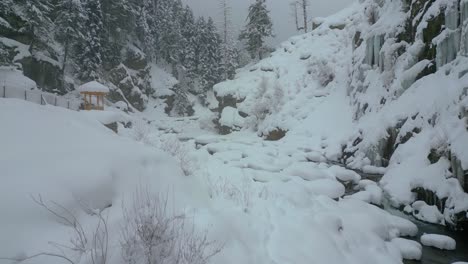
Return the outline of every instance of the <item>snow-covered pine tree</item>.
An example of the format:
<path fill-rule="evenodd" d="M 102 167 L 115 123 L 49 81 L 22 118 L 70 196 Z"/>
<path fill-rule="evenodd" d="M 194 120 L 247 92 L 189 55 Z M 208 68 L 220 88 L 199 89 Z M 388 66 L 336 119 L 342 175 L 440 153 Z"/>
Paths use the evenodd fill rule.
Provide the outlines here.
<path fill-rule="evenodd" d="M 83 33 L 84 39 L 78 45 L 78 63 L 81 68 L 79 69 L 78 78 L 84 82 L 95 80 L 99 80 L 101 76 L 102 54 L 102 46 L 101 48 L 103 29 L 103 21 L 100 1 L 92 0 L 84 0 L 84 8 L 86 19 L 86 27 L 83 28 L 84 32 Z"/>
<path fill-rule="evenodd" d="M 157 12 L 158 14 L 157 18 L 158 44 L 158 58 L 162 59 L 162 61 L 169 64 L 172 68 L 175 75 L 175 67 L 179 60 L 179 54 L 182 37 L 180 25 L 180 17 L 182 16 L 183 10 L 182 2 L 179 0 L 158 0 Z"/>
<path fill-rule="evenodd" d="M 210 17 L 207 22 L 203 31 L 201 32 L 199 46 L 200 44 L 199 65 L 200 84 L 203 94 L 204 94 L 209 90 L 217 83 L 222 79 L 221 73 L 222 75 L 221 63 L 222 59 L 221 54 L 221 38 L 217 31 L 212 18 Z"/>
<path fill-rule="evenodd" d="M 221 65 L 222 71 L 222 76 L 224 80 L 233 79 L 235 74 L 235 71 L 238 67 L 238 57 L 239 53 L 236 47 L 236 44 L 232 36 L 231 19 L 231 7 L 229 4 L 229 0 L 220 0 L 220 6 L 222 13 L 223 17 L 222 24 L 222 32 L 221 30 L 222 38 L 222 43 L 221 47 L 222 53 L 222 61 Z"/>
<path fill-rule="evenodd" d="M 246 40 L 247 49 L 253 59 L 257 57 L 262 60 L 266 48 L 265 45 L 265 38 L 269 37 L 273 37 L 273 25 L 271 19 L 269 15 L 269 11 L 266 6 L 266 0 L 256 0 L 249 8 L 249 13 L 247 19 L 247 24 L 245 28 L 241 33 L 239 37 L 240 40 Z"/>
<path fill-rule="evenodd" d="M 183 71 L 185 72 L 185 83 L 192 88 L 194 87 L 193 81 L 197 76 L 197 68 L 198 62 L 196 54 L 197 48 L 197 29 L 195 23 L 195 19 L 192 11 L 190 7 L 186 6 L 183 11 L 182 15 L 180 19 L 180 27 L 182 36 L 180 48 L 180 63 L 183 67 Z"/>
<path fill-rule="evenodd" d="M 133 8 L 136 19 L 136 33 L 137 37 L 142 44 L 143 50 L 151 61 L 156 61 L 156 57 L 158 44 L 158 38 L 156 20 L 157 17 L 156 6 L 153 0 L 143 0 L 135 3 Z"/>
<path fill-rule="evenodd" d="M 25 10 L 24 10 L 26 25 L 25 31 L 29 33 L 31 41 L 29 50 L 32 52 L 38 44 L 40 42 L 47 42 L 47 40 L 50 36 L 48 30 L 52 22 L 50 19 L 50 13 L 52 9 L 51 3 L 46 0 L 28 0 L 25 4 Z"/>
<path fill-rule="evenodd" d="M 74 54 L 73 53 L 74 44 L 78 42 L 83 41 L 84 37 L 83 32 L 85 17 L 83 16 L 84 10 L 81 0 L 66 0 L 62 1 L 58 1 L 56 6 L 54 6 L 54 13 L 57 14 L 54 21 L 55 27 L 55 38 L 63 47 L 63 57 L 62 74 L 65 74 L 65 70 L 69 61 L 69 58 L 72 58 Z"/>
<path fill-rule="evenodd" d="M 121 50 L 126 44 L 129 33 L 133 31 L 131 7 L 130 6 L 128 0 L 101 0 L 101 4 L 103 16 L 103 34 L 101 46 L 102 46 L 102 56 L 104 69 L 109 70 L 119 65 L 121 61 Z"/>

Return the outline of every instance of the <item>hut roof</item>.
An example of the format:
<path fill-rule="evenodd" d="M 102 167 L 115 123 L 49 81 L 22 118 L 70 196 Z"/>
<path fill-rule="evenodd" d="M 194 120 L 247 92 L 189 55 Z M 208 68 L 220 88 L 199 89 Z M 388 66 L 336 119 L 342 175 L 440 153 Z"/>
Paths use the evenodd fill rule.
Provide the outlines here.
<path fill-rule="evenodd" d="M 96 81 L 93 81 L 86 83 L 78 87 L 78 91 L 81 92 L 96 92 L 105 93 L 109 93 L 109 88 Z"/>

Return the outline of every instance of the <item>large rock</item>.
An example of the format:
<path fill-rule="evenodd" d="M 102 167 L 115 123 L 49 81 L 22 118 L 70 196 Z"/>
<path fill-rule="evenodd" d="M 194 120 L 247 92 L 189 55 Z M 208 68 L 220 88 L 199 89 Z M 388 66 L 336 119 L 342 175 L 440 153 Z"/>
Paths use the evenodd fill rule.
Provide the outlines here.
<path fill-rule="evenodd" d="M 125 65 L 121 64 L 110 72 L 110 82 L 118 89 L 111 89 L 111 92 L 109 96 L 110 100 L 115 102 L 120 101 L 127 101 L 136 109 L 140 111 L 144 110 L 146 106 L 147 96 L 145 95 L 149 88 L 149 83 L 145 81 L 144 74 L 142 77 L 140 73 L 134 74 L 136 72 L 129 70 Z"/>
<path fill-rule="evenodd" d="M 67 91 L 64 86 L 63 76 L 62 71 L 58 63 L 51 63 L 54 61 L 52 59 L 48 60 L 39 60 L 33 56 L 34 57 L 29 57 L 23 58 L 20 62 L 22 66 L 24 75 L 35 81 L 38 86 L 39 87 L 46 91 L 52 92 L 60 94 L 65 94 Z"/>

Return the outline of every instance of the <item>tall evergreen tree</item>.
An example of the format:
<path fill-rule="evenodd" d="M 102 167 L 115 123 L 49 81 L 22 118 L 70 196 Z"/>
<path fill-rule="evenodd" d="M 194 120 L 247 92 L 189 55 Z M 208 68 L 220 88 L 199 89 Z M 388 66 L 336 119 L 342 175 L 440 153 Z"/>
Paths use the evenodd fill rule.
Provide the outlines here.
<path fill-rule="evenodd" d="M 266 6 L 266 0 L 256 0 L 249 8 L 249 13 L 247 19 L 247 24 L 244 30 L 240 34 L 239 38 L 246 41 L 247 49 L 253 59 L 257 57 L 262 60 L 266 47 L 265 46 L 265 38 L 274 36 L 272 28 L 273 26 L 268 10 Z"/>
<path fill-rule="evenodd" d="M 134 15 L 137 16 L 136 23 L 136 31 L 137 37 L 141 43 L 144 51 L 150 60 L 155 61 L 156 57 L 158 43 L 158 39 L 156 21 L 157 16 L 156 7 L 154 0 L 143 0 L 137 2 L 134 7 L 135 13 Z"/>
<path fill-rule="evenodd" d="M 54 7 L 54 11 L 57 15 L 54 22 L 56 26 L 55 33 L 56 40 L 63 45 L 64 51 L 63 55 L 63 59 L 62 74 L 65 74 L 65 69 L 69 59 L 73 53 L 74 43 L 76 43 L 84 40 L 83 30 L 84 26 L 85 18 L 83 15 L 84 9 L 80 0 L 66 0 L 62 1 L 58 1 L 56 6 Z"/>
<path fill-rule="evenodd" d="M 47 42 L 46 39 L 50 37 L 48 30 L 52 22 L 50 19 L 50 14 L 52 10 L 52 7 L 50 2 L 46 0 L 27 0 L 25 6 L 26 31 L 30 34 L 31 41 L 29 51 L 33 51 L 36 46 L 39 42 Z"/>
<path fill-rule="evenodd" d="M 192 80 L 196 79 L 197 73 L 197 68 L 198 62 L 196 54 L 197 50 L 197 30 L 193 13 L 190 7 L 186 6 L 182 14 L 180 21 L 180 25 L 182 37 L 181 41 L 180 50 L 180 62 L 184 69 L 185 73 L 185 78 Z M 193 86 L 193 82 L 188 85 Z"/>
<path fill-rule="evenodd" d="M 129 4 L 128 0 L 100 0 L 102 9 L 103 19 L 102 49 L 102 57 L 104 69 L 108 70 L 113 68 L 120 64 L 121 56 L 121 50 L 127 41 L 128 33 L 132 31 L 132 20 L 131 8 Z"/>
<path fill-rule="evenodd" d="M 221 51 L 221 43 L 222 43 L 220 35 L 217 32 L 217 30 L 211 17 L 210 17 L 207 22 L 204 26 L 204 30 L 200 32 L 200 39 L 199 46 L 200 44 L 199 55 L 199 65 L 200 83 L 202 92 L 206 92 L 206 91 L 211 89 L 217 82 L 221 81 L 222 77 L 221 60 L 222 62 Z"/>
<path fill-rule="evenodd" d="M 102 63 L 102 49 L 101 42 L 102 44 L 103 24 L 102 13 L 100 1 L 92 0 L 85 0 L 84 7 L 86 18 L 86 26 L 83 30 L 84 39 L 78 46 L 79 51 L 78 62 L 81 67 L 80 71 L 78 75 L 79 79 L 83 81 L 99 80 L 101 75 L 100 75 Z"/>
<path fill-rule="evenodd" d="M 237 60 L 238 54 L 234 39 L 232 38 L 231 17 L 231 7 L 229 4 L 229 0 L 220 0 L 220 7 L 223 15 L 222 26 L 222 43 L 221 47 L 222 53 L 222 61 L 221 66 L 222 76 L 224 80 L 234 78 L 235 72 L 238 66 Z"/>

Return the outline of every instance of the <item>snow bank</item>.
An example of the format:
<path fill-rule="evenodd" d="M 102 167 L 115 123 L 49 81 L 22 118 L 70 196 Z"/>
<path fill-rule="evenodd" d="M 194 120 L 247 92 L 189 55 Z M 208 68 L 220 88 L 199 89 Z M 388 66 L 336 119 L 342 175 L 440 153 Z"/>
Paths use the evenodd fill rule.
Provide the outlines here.
<path fill-rule="evenodd" d="M 231 107 L 227 107 L 223 109 L 219 122 L 221 125 L 236 128 L 242 128 L 245 122 L 244 118 L 240 115 L 237 109 Z"/>
<path fill-rule="evenodd" d="M 447 236 L 434 234 L 425 234 L 421 236 L 421 243 L 425 246 L 429 246 L 434 247 L 445 250 L 455 250 L 456 246 L 456 241 L 453 239 Z"/>
<path fill-rule="evenodd" d="M 177 79 L 160 67 L 154 64 L 152 64 L 150 69 L 151 79 L 151 86 L 155 92 L 156 96 L 166 96 L 173 95 L 174 92 L 171 89 L 178 83 Z"/>
<path fill-rule="evenodd" d="M 93 115 L 50 106 L 42 106 L 14 99 L 0 99 L 0 122 L 2 126 L 0 133 L 0 167 L 2 168 L 0 190 L 0 207 L 3 211 L 0 220 L 0 232 L 2 236 L 0 243 L 0 257 L 12 257 L 56 250 L 48 241 L 64 244 L 70 240 L 69 228 L 46 213 L 30 198 L 41 195 L 45 202 L 57 202 L 76 214 L 80 222 L 87 226 L 92 223 L 93 218 L 81 210 L 81 204 L 86 204 L 94 209 L 103 209 L 113 205 L 104 212 L 109 215 L 110 244 L 119 245 L 121 203 L 131 198 L 138 186 L 147 186 L 152 193 L 162 193 L 172 190 L 179 195 L 169 198 L 177 211 L 185 207 L 188 203 L 195 204 L 205 197 L 196 195 L 190 198 L 197 183 L 184 176 L 176 161 L 160 152 L 119 136 L 103 126 Z M 57 263 L 55 258 L 37 258 L 33 263 Z M 118 253 L 112 255 L 111 262 L 118 263 L 120 257 Z"/>
<path fill-rule="evenodd" d="M 16 69 L 10 67 L 0 66 L 0 97 L 3 97 L 3 86 L 10 91 L 11 89 L 16 90 L 24 91 L 25 90 L 37 89 L 36 83 L 32 80 L 25 76 L 24 76 L 22 72 Z"/>
<path fill-rule="evenodd" d="M 413 260 L 420 260 L 422 255 L 422 246 L 418 242 L 406 239 L 400 238 L 395 238 L 391 240 L 391 243 L 395 245 L 400 251 L 404 259 Z"/>

